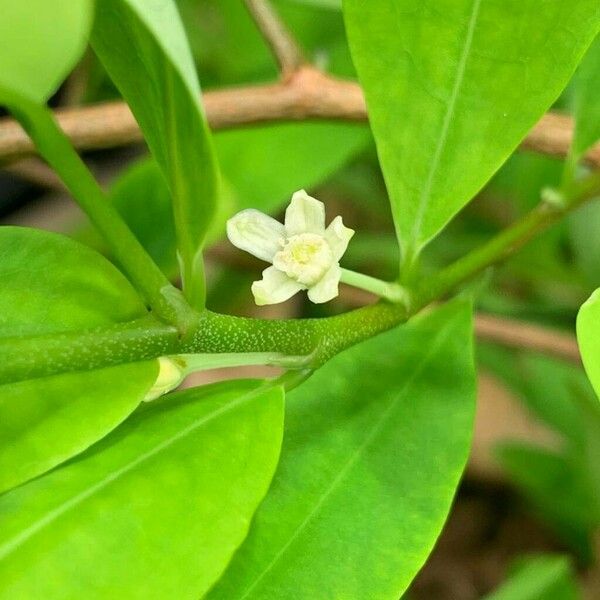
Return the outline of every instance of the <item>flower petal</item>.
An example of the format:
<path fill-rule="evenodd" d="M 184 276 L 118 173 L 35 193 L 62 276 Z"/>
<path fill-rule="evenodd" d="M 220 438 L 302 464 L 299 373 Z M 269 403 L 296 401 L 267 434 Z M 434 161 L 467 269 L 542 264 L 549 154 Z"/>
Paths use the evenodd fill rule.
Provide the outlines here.
<path fill-rule="evenodd" d="M 238 213 L 227 221 L 227 235 L 231 243 L 238 248 L 247 252 L 264 261 L 271 262 L 274 256 L 282 247 L 282 242 L 285 237 L 285 229 L 283 225 L 269 216 L 257 210 L 247 209 Z"/>
<path fill-rule="evenodd" d="M 252 284 L 252 291 L 257 305 L 277 304 L 285 301 L 305 287 L 289 277 L 285 273 L 272 266 L 262 271 L 263 279 Z"/>
<path fill-rule="evenodd" d="M 308 195 L 303 189 L 294 193 L 285 214 L 285 229 L 288 236 L 291 236 L 303 233 L 310 233 L 323 234 L 325 230 L 325 211 L 324 204 L 318 200 Z"/>
<path fill-rule="evenodd" d="M 314 303 L 326 303 L 339 295 L 338 287 L 341 275 L 341 269 L 338 264 L 334 264 L 327 272 L 320 281 L 308 290 L 308 298 Z"/>
<path fill-rule="evenodd" d="M 345 252 L 350 240 L 354 236 L 355 231 L 343 225 L 342 218 L 341 216 L 337 216 L 330 224 L 327 228 L 325 234 L 326 241 L 327 241 L 333 254 L 335 260 L 338 262 Z"/>

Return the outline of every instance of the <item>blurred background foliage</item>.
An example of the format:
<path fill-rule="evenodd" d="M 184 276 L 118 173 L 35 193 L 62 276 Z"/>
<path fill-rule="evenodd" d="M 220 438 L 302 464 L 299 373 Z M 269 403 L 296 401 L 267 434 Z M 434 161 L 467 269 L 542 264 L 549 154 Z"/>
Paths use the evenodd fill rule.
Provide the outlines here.
<path fill-rule="evenodd" d="M 529 415 L 551 433 L 549 444 L 507 439 L 497 443 L 493 458 L 502 470 L 502 485 L 467 478 L 445 536 L 451 536 L 457 527 L 468 537 L 464 519 L 481 520 L 480 543 L 498 544 L 497 560 L 503 566 L 488 576 L 470 574 L 473 589 L 482 590 L 503 576 L 505 566 L 519 551 L 552 551 L 571 556 L 529 557 L 507 572 L 508 582 L 488 598 L 579 598 L 572 564 L 586 581 L 598 578 L 596 551 L 600 521 L 600 407 L 581 367 L 521 351 L 509 350 L 493 344 L 478 344 L 479 366 L 507 387 Z M 215 133 L 215 141 L 223 178 L 224 209 L 215 222 L 210 237 L 209 308 L 225 312 L 255 314 L 248 283 L 257 278 L 262 265 L 236 252 L 223 242 L 224 222 L 235 211 L 251 206 L 278 217 L 295 189 L 304 188 L 326 203 L 329 218 L 343 213 L 345 222 L 357 232 L 345 258 L 345 266 L 384 278 L 394 277 L 398 253 L 387 197 L 372 138 L 366 124 L 315 121 L 260 125 Z M 538 323 L 572 333 L 578 308 L 600 283 L 600 198 L 532 241 L 524 249 L 470 289 L 476 293 L 478 310 Z M 240 0 L 178 0 L 204 90 L 274 81 L 278 78 L 277 65 Z M 433 271 L 481 244 L 537 204 L 542 189 L 560 183 L 564 161 L 518 150 L 474 200 L 426 250 L 422 268 Z M 112 201 L 167 275 L 174 278 L 177 268 L 168 190 L 161 174 L 142 147 L 89 153 L 86 157 L 110 193 Z M 333 75 L 352 78 L 354 72 L 345 36 L 339 0 L 278 0 L 273 4 L 304 48 L 307 60 Z M 119 97 L 91 50 L 51 103 L 55 106 L 97 103 Z M 7 170 L 0 172 L 0 216 L 4 222 L 21 222 L 47 203 L 47 191 Z M 444 538 L 409 597 L 473 598 L 441 568 L 434 572 L 445 549 Z M 69 213 L 67 218 L 49 218 L 35 226 L 59 229 L 102 250 L 101 240 L 81 218 Z M 316 307 L 300 300 L 287 307 L 286 316 L 322 316 L 347 309 L 364 300 L 344 292 L 336 302 Z M 507 513 L 534 519 L 529 540 L 512 545 L 497 534 Z M 554 109 L 567 113 L 572 105 L 572 89 L 568 87 Z M 531 595 L 515 593 L 514 580 L 530 585 Z M 487 569 L 470 557 L 464 570 Z M 435 586 L 446 580 L 447 596 Z M 481 501 L 487 507 L 481 516 Z"/>

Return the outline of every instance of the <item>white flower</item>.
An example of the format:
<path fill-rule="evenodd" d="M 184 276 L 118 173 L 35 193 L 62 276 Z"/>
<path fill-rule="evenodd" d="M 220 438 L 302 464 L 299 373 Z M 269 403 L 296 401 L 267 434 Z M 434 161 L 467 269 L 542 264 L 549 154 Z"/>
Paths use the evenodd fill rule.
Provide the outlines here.
<path fill-rule="evenodd" d="M 323 203 L 309 196 L 303 189 L 294 193 L 285 214 L 285 225 L 254 209 L 243 210 L 227 221 L 227 235 L 233 245 L 273 265 L 263 271 L 263 279 L 253 283 L 252 290 L 257 305 L 273 304 L 283 302 L 301 290 L 308 290 L 308 298 L 315 303 L 324 303 L 337 296 L 341 272 L 339 262 L 355 232 L 343 225 L 340 215 L 325 229 L 325 211 Z"/>

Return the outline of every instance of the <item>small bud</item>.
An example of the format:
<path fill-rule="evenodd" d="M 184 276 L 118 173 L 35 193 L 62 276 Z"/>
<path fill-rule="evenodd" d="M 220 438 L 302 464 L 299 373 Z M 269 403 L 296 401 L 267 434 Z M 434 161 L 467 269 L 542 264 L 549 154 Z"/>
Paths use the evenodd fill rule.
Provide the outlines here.
<path fill-rule="evenodd" d="M 143 400 L 145 402 L 150 402 L 178 387 L 182 382 L 185 377 L 184 369 L 173 360 L 167 357 L 161 357 L 157 359 L 159 364 L 159 372 L 156 380 L 152 387 L 147 393 Z"/>

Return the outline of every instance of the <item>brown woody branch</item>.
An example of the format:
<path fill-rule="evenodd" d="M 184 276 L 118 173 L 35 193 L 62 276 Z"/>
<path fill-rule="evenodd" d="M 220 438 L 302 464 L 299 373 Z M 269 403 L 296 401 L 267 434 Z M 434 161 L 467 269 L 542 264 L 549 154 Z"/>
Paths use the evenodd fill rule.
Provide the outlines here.
<path fill-rule="evenodd" d="M 209 123 L 216 130 L 261 123 L 313 119 L 333 119 L 358 122 L 367 120 L 366 107 L 361 89 L 355 82 L 337 79 L 325 74 L 310 66 L 301 66 L 282 83 L 232 88 L 204 93 L 204 101 Z M 115 147 L 141 141 L 142 137 L 137 124 L 127 105 L 120 101 L 79 108 L 58 109 L 55 113 L 60 125 L 78 149 L 85 150 Z M 524 148 L 555 156 L 563 156 L 567 153 L 573 133 L 573 123 L 570 117 L 549 112 L 535 126 L 522 144 Z M 0 122 L 0 160 L 11 160 L 35 153 L 33 144 L 21 127 L 12 118 L 2 118 Z M 600 143 L 590 150 L 586 158 L 591 165 L 600 167 Z"/>
<path fill-rule="evenodd" d="M 577 342 L 574 336 L 523 321 L 479 313 L 475 317 L 475 331 L 479 339 L 496 343 L 515 349 L 524 349 L 556 357 L 573 363 L 580 364 L 581 360 Z"/>
<path fill-rule="evenodd" d="M 268 0 L 245 0 L 246 7 L 254 20 L 265 41 L 269 46 L 279 66 L 282 75 L 285 80 L 304 63 L 302 52 L 295 40 L 273 7 Z"/>

